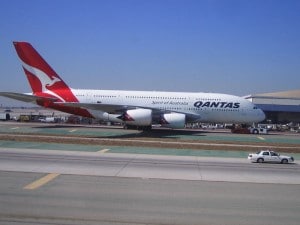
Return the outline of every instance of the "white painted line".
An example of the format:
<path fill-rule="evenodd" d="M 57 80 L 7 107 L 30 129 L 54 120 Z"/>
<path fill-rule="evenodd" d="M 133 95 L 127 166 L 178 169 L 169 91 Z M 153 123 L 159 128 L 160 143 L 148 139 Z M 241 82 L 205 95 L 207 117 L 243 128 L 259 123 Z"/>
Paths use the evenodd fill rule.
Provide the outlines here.
<path fill-rule="evenodd" d="M 105 153 L 109 151 L 111 149 L 105 149 L 98 151 L 98 153 Z"/>
<path fill-rule="evenodd" d="M 72 133 L 76 131 L 77 131 L 77 129 L 73 129 L 73 130 L 68 131 L 71 133 Z"/>
<path fill-rule="evenodd" d="M 265 138 L 258 136 L 257 138 L 261 140 L 265 140 Z"/>
<path fill-rule="evenodd" d="M 14 127 L 12 128 L 10 129 L 12 130 L 19 129 L 19 127 Z"/>

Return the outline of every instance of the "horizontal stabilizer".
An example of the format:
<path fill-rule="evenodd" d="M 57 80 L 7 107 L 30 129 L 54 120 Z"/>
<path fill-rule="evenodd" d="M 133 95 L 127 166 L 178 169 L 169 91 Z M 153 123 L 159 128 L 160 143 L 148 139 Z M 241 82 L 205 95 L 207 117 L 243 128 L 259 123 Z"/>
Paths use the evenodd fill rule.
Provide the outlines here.
<path fill-rule="evenodd" d="M 0 92 L 0 96 L 6 97 L 17 100 L 29 103 L 36 103 L 37 100 L 44 100 L 51 101 L 53 102 L 58 100 L 57 98 L 43 97 L 37 96 L 30 94 L 26 94 L 10 92 Z"/>

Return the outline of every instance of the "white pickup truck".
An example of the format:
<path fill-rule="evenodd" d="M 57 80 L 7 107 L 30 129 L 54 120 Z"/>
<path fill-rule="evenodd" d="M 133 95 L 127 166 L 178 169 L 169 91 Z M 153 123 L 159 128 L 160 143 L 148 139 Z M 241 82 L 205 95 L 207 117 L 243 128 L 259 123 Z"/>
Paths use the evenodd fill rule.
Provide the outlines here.
<path fill-rule="evenodd" d="M 269 150 L 263 150 L 256 153 L 252 153 L 248 155 L 248 159 L 252 162 L 262 163 L 265 162 L 284 163 L 282 164 L 290 163 L 294 162 L 294 158 L 290 156 L 287 156 L 281 155 L 273 151 Z"/>

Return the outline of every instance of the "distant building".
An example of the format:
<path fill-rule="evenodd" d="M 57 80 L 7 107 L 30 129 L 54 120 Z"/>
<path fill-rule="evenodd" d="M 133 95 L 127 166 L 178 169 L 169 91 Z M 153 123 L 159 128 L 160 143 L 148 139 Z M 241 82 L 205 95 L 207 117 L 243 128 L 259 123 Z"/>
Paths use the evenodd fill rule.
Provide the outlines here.
<path fill-rule="evenodd" d="M 247 96 L 246 99 L 248 99 L 255 104 L 265 112 L 266 116 L 266 120 L 271 120 L 272 123 L 289 123 L 291 122 L 296 123 L 300 123 L 300 90 L 293 90 L 289 91 L 279 92 L 270 93 L 258 94 Z"/>

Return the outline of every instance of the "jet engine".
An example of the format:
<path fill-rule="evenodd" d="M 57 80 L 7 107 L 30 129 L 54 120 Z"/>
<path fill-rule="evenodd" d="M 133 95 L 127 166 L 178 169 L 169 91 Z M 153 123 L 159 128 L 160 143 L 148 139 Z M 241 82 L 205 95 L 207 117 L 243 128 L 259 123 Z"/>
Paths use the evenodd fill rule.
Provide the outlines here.
<path fill-rule="evenodd" d="M 152 110 L 148 109 L 135 109 L 131 110 L 127 110 L 126 112 L 116 118 L 120 119 L 125 122 L 125 124 L 129 125 L 140 126 L 151 126 L 152 122 Z"/>
<path fill-rule="evenodd" d="M 186 120 L 186 116 L 185 114 L 175 113 L 167 113 L 169 114 L 164 114 L 161 116 L 160 123 L 163 127 L 171 128 L 176 129 L 184 128 Z"/>

